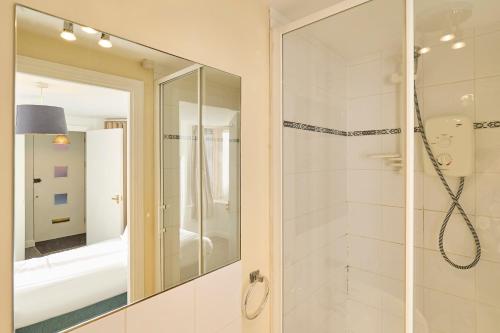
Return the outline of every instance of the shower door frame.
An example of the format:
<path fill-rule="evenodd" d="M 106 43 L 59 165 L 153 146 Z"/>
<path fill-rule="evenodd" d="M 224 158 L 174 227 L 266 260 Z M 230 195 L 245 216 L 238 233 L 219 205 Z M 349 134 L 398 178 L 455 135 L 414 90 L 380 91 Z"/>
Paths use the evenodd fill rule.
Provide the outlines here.
<path fill-rule="evenodd" d="M 272 332 L 283 333 L 283 220 L 282 216 L 283 202 L 283 81 L 283 38 L 285 34 L 330 17 L 376 0 L 345 0 L 332 6 L 297 20 L 272 28 L 271 39 L 271 169 L 271 193 L 272 203 L 271 207 L 272 229 L 272 286 L 273 294 L 272 301 L 271 324 Z M 404 136 L 405 194 L 405 333 L 413 333 L 414 291 L 414 150 L 414 85 L 414 0 L 400 0 L 405 2 L 405 74 L 406 91 L 405 98 L 406 103 Z"/>

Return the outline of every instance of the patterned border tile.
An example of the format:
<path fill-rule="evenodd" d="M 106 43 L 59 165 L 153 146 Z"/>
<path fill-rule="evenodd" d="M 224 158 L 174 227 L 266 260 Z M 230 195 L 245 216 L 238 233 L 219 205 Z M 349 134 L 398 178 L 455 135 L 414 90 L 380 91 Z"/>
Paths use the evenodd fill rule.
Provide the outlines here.
<path fill-rule="evenodd" d="M 357 136 L 376 135 L 396 134 L 402 133 L 400 128 L 393 128 L 391 129 L 387 129 L 369 130 L 355 131 L 351 131 L 347 132 L 347 136 Z"/>
<path fill-rule="evenodd" d="M 344 136 L 363 136 L 378 135 L 399 134 L 402 132 L 401 128 L 377 129 L 354 131 L 348 131 L 333 129 L 306 124 L 295 122 L 287 121 L 283 121 L 283 126 L 289 128 L 308 131 L 337 135 Z M 474 123 L 474 129 L 496 128 L 500 128 L 500 121 L 486 121 L 484 122 L 478 122 Z M 421 128 L 417 126 L 414 128 L 414 132 L 417 133 L 421 132 Z"/>
<path fill-rule="evenodd" d="M 173 140 L 197 140 L 197 136 L 183 136 L 176 134 L 165 134 L 164 137 L 164 139 Z M 230 139 L 229 142 L 240 142 L 240 139 Z M 216 140 L 218 141 L 218 142 L 222 142 L 224 140 L 221 138 Z M 211 139 L 204 139 L 207 141 L 215 141 L 215 140 Z"/>
<path fill-rule="evenodd" d="M 183 136 L 176 134 L 165 134 L 164 137 L 164 139 L 175 140 L 197 140 L 197 136 L 193 136 L 181 135 Z"/>
<path fill-rule="evenodd" d="M 288 121 L 284 121 L 283 126 L 285 127 L 302 130 L 330 134 L 343 136 L 347 136 L 347 132 L 346 131 L 327 128 L 310 125 L 306 124 Z"/>
<path fill-rule="evenodd" d="M 499 128 L 500 126 L 500 121 L 486 121 L 484 122 L 475 122 L 474 124 L 474 128 L 476 129 L 495 128 Z"/>
<path fill-rule="evenodd" d="M 283 125 L 284 127 L 314 132 L 330 134 L 342 136 L 355 136 L 376 135 L 393 134 L 397 134 L 401 132 L 401 129 L 397 128 L 389 129 L 367 130 L 355 131 L 348 131 L 333 129 L 295 122 L 287 121 L 283 121 Z"/>

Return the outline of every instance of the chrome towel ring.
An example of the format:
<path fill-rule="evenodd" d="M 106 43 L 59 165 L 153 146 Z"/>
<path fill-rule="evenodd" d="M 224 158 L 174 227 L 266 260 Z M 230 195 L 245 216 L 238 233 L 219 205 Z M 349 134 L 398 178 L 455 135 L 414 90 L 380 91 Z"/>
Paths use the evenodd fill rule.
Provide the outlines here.
<path fill-rule="evenodd" d="M 242 311 L 244 315 L 247 319 L 252 320 L 258 317 L 262 312 L 268 300 L 270 293 L 270 289 L 269 280 L 265 276 L 261 275 L 259 270 L 250 273 L 250 284 L 245 291 L 245 295 L 244 300 L 242 306 Z M 256 311 L 252 313 L 248 313 L 248 303 L 249 299 L 254 291 L 256 286 L 259 283 L 264 283 L 265 293 L 264 297 Z"/>

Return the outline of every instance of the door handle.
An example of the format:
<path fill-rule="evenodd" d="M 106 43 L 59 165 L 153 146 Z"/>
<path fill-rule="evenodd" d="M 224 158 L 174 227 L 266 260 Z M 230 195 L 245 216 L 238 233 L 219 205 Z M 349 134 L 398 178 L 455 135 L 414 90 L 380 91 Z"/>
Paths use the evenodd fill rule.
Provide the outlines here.
<path fill-rule="evenodd" d="M 117 204 L 121 203 L 119 202 L 122 201 L 122 196 L 118 194 L 117 194 L 110 199 L 116 202 L 116 204 Z"/>
<path fill-rule="evenodd" d="M 34 178 L 33 181 L 33 183 L 39 183 L 43 180 L 40 178 Z"/>

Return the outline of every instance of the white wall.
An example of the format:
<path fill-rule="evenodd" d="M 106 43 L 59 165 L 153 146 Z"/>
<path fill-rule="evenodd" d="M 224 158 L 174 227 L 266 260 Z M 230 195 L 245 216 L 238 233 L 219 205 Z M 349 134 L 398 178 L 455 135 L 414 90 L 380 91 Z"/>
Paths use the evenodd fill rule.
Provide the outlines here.
<path fill-rule="evenodd" d="M 14 242 L 14 257 L 16 261 L 25 259 L 25 226 L 26 222 L 25 205 L 25 139 L 24 135 L 15 135 L 15 163 L 16 167 L 15 178 L 15 183 L 17 187 L 15 194 L 15 205 L 14 210 L 15 214 L 14 227 L 14 233 L 15 237 Z"/>
<path fill-rule="evenodd" d="M 83 117 L 70 116 L 66 116 L 67 125 L 69 131 L 75 131 L 84 132 L 90 130 L 104 129 L 104 124 L 105 118 Z"/>
<path fill-rule="evenodd" d="M 269 277 L 270 266 L 269 161 L 269 19 L 267 4 L 264 0 L 246 1 L 218 0 L 211 1 L 189 0 L 162 0 L 138 1 L 134 0 L 84 1 L 63 1 L 23 0 L 18 2 L 39 10 L 89 25 L 101 30 L 236 74 L 242 77 L 242 213 L 242 273 L 239 281 L 245 286 L 248 282 L 248 273 L 258 268 Z M 6 157 L 0 167 L 0 184 L 8 184 L 0 187 L 0 255 L 0 294 L 4 296 L 0 314 L 0 331 L 9 332 L 12 326 L 12 263 L 12 221 L 14 202 L 12 187 L 13 167 L 13 112 L 8 112 L 13 107 L 14 29 L 14 0 L 0 1 L 0 39 L 5 43 L 0 52 L 0 73 L 6 83 L 0 91 L 0 113 L 1 155 Z M 153 189 L 154 179 L 153 174 L 154 156 L 152 123 L 153 115 L 152 109 L 145 117 L 145 133 L 149 134 L 144 146 L 146 175 L 145 182 Z M 269 306 L 264 312 L 256 321 L 243 321 L 244 332 L 270 332 Z M 154 221 L 154 197 L 150 192 L 145 199 L 144 224 L 150 226 Z"/>
<path fill-rule="evenodd" d="M 111 315 L 99 321 L 75 330 L 74 333 L 139 333 L 146 332 L 150 333 L 163 332 L 194 333 L 236 333 L 241 332 L 241 316 L 240 312 L 241 296 L 241 287 L 240 280 L 242 265 L 238 262 L 211 273 L 199 279 L 187 283 L 141 302 L 124 310 Z"/>

